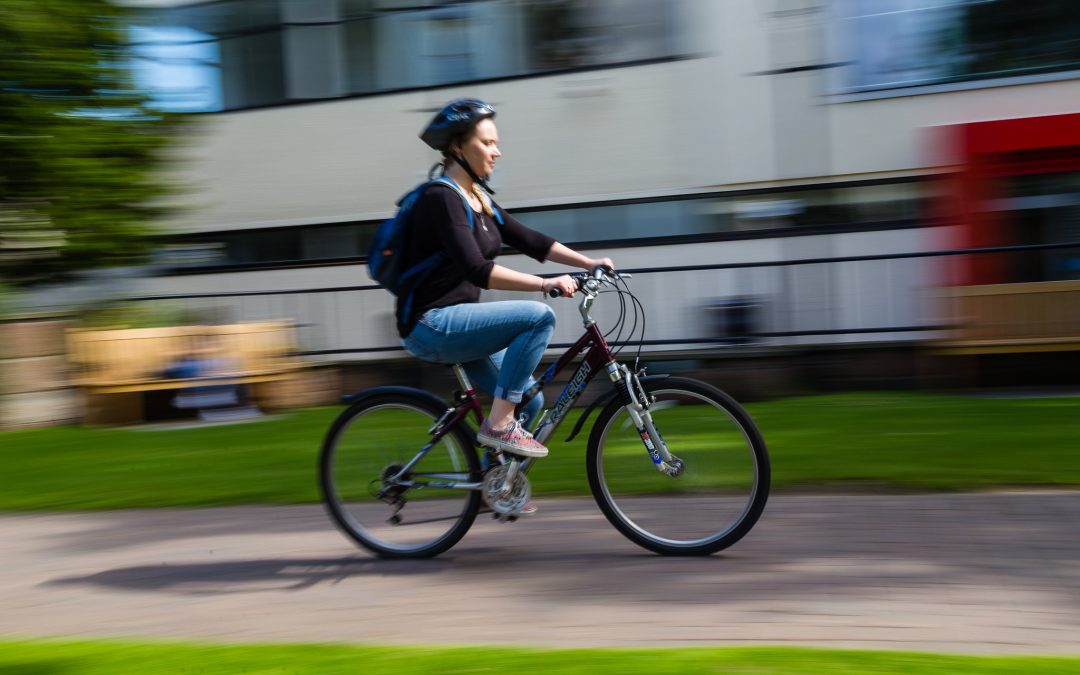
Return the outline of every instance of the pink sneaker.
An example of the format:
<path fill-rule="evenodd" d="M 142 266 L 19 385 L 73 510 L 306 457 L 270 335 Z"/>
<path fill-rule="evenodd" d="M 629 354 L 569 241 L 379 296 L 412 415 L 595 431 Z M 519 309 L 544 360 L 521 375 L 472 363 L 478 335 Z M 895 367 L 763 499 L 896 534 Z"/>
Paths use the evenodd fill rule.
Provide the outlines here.
<path fill-rule="evenodd" d="M 510 422 L 507 426 L 494 430 L 486 419 L 482 424 L 477 434 L 477 439 L 480 444 L 498 449 L 513 454 L 530 457 L 544 457 L 548 455 L 548 449 L 534 439 L 530 433 L 523 428 L 517 420 Z"/>

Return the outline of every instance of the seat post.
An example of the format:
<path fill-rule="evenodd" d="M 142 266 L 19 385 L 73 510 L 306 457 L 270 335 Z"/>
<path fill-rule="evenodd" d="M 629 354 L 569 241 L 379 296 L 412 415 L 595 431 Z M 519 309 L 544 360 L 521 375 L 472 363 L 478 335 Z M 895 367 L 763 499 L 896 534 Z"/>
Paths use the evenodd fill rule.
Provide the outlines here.
<path fill-rule="evenodd" d="M 472 385 L 463 367 L 459 362 L 452 365 L 452 369 L 456 377 L 464 392 L 474 391 Z"/>

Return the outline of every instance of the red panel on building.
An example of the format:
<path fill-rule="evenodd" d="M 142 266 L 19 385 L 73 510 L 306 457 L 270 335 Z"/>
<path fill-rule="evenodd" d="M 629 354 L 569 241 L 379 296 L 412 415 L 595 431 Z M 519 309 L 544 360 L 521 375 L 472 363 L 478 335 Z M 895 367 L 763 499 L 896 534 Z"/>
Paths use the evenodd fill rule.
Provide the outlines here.
<path fill-rule="evenodd" d="M 1026 175 L 1080 171 L 1080 113 L 1071 114 L 974 122 L 951 126 L 946 136 L 956 154 L 959 165 L 956 172 L 945 177 L 945 192 L 942 208 L 946 223 L 961 225 L 959 240 L 951 243 L 962 248 L 1012 245 L 1018 243 L 1008 224 L 1009 213 L 989 206 L 995 201 L 1007 197 L 1002 192 L 1007 178 Z M 1011 281 L 1007 271 L 1005 254 L 971 255 L 959 261 L 958 277 L 953 281 L 962 285 L 997 283 Z"/>

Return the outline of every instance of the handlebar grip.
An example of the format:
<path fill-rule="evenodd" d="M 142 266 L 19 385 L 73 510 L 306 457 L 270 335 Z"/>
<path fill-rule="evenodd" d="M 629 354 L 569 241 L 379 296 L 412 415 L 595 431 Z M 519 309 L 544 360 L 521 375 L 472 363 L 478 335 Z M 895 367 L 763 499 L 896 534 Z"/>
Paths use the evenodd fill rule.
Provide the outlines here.
<path fill-rule="evenodd" d="M 585 286 L 587 281 L 591 278 L 599 281 L 603 279 L 605 275 L 613 273 L 613 269 L 603 265 L 599 265 L 594 267 L 590 272 L 571 275 L 574 280 L 577 287 L 575 292 Z M 553 298 L 563 297 L 565 295 L 561 288 L 552 288 L 547 293 L 548 297 Z"/>
<path fill-rule="evenodd" d="M 561 288 L 556 287 L 551 289 L 547 293 L 548 297 L 555 298 L 563 297 L 566 295 Z M 572 295 L 576 292 L 581 289 L 584 279 L 577 275 L 572 275 L 576 286 L 575 291 L 569 294 Z"/>

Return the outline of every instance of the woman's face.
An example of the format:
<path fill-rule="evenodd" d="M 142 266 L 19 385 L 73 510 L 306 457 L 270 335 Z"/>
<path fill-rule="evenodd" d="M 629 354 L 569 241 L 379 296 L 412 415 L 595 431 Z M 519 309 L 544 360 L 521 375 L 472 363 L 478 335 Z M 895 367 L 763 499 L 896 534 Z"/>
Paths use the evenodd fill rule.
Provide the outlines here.
<path fill-rule="evenodd" d="M 485 178 L 491 175 L 495 165 L 496 159 L 502 155 L 498 149 L 498 135 L 496 127 L 491 118 L 485 118 L 475 126 L 472 133 L 460 144 L 460 150 L 463 157 L 472 169 L 480 176 Z"/>

